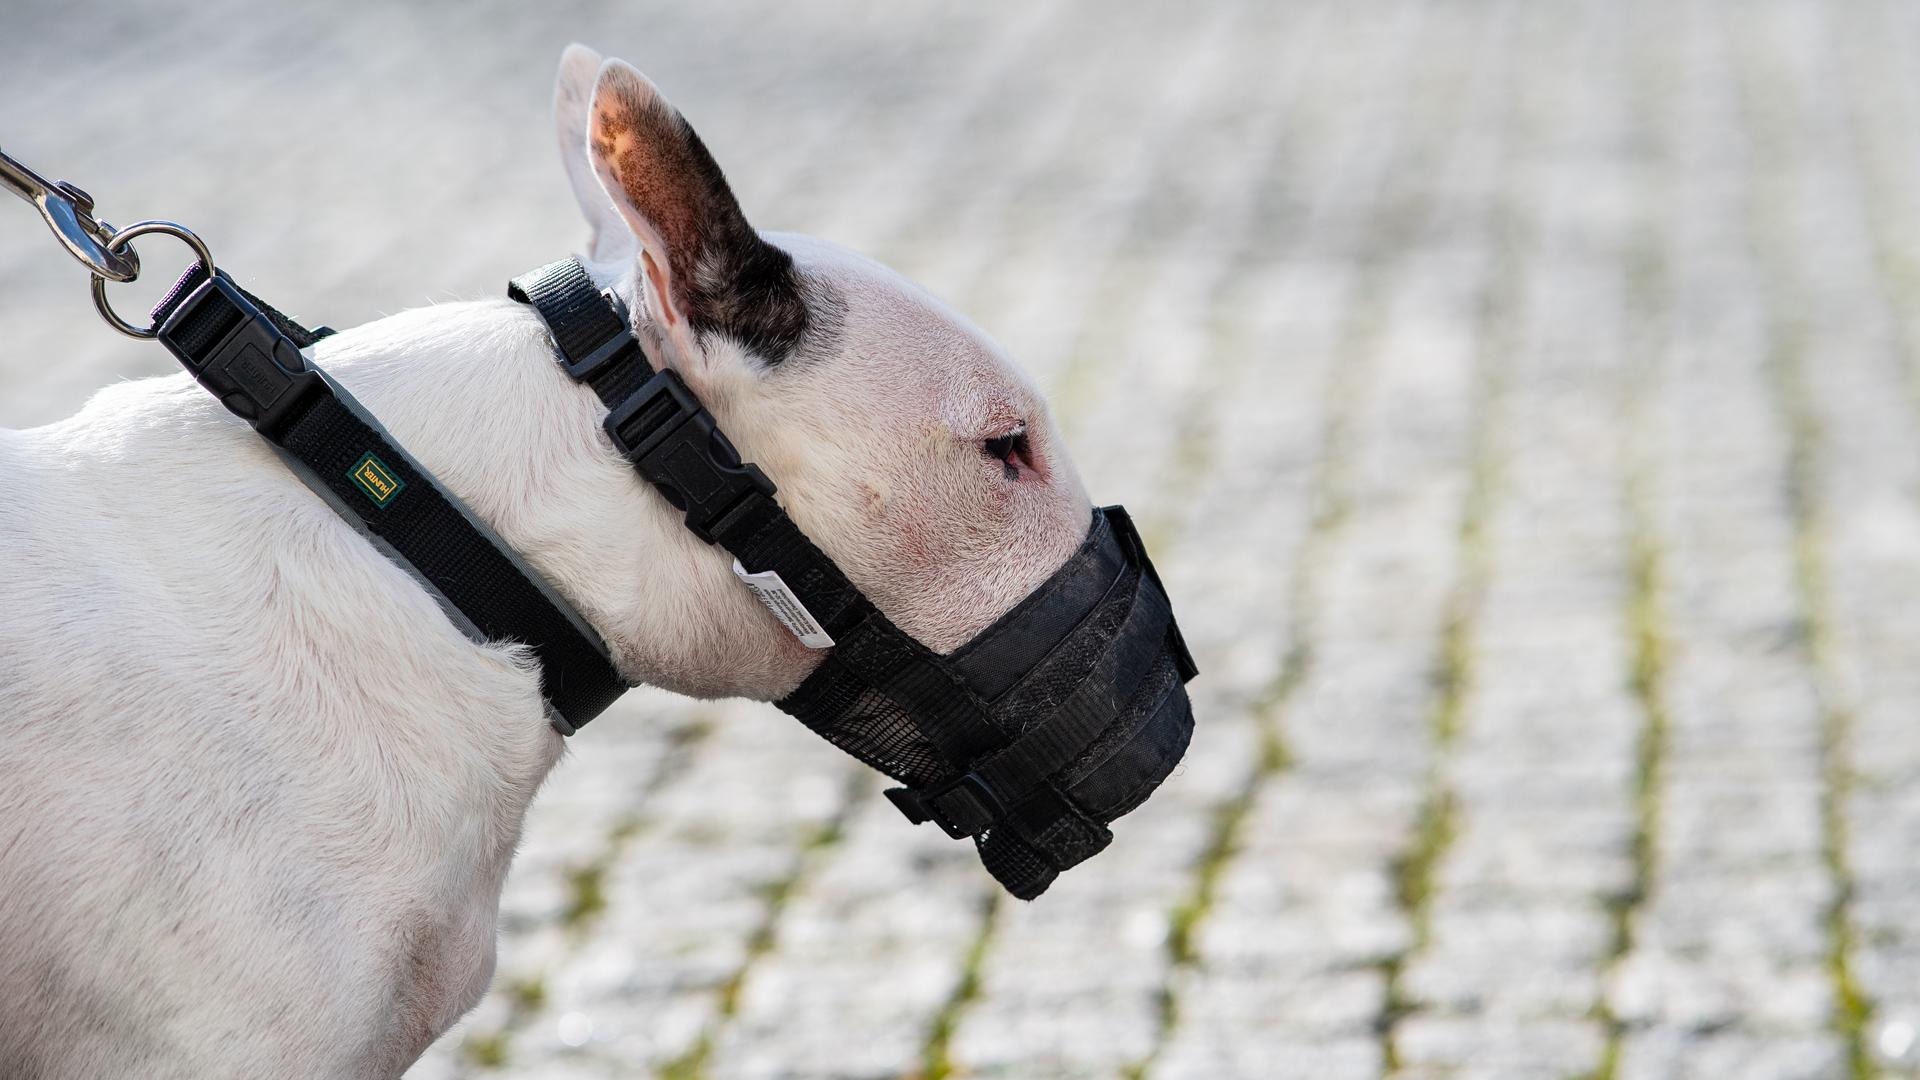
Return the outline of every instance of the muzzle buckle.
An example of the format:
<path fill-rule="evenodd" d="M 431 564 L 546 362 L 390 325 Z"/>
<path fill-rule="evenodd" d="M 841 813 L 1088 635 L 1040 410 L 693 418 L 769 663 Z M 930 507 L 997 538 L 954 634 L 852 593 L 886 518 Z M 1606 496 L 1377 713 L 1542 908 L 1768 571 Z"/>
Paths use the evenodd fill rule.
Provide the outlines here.
<path fill-rule="evenodd" d="M 1006 807 L 988 783 L 976 773 L 969 772 L 921 791 L 902 787 L 885 790 L 885 796 L 915 825 L 931 820 L 955 840 L 975 836 L 1006 814 Z"/>
<path fill-rule="evenodd" d="M 673 370 L 659 371 L 607 416 L 604 426 L 615 445 L 642 476 L 659 489 L 672 505 L 684 512 L 688 529 L 709 544 L 715 543 L 720 524 L 756 496 L 771 499 L 777 488 L 755 465 L 745 463 L 704 406 Z"/>

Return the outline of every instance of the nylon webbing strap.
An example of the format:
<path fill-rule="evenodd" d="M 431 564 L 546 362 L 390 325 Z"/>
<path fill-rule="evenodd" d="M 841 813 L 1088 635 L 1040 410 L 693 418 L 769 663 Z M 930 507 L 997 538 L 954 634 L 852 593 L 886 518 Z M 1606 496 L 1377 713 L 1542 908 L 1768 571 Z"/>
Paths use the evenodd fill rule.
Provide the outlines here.
<path fill-rule="evenodd" d="M 598 288 L 579 261 L 568 257 L 512 279 L 508 296 L 535 308 L 545 322 L 569 377 L 588 384 L 609 408 L 608 431 L 644 479 L 663 490 L 678 508 L 688 511 L 685 488 L 698 485 L 703 467 L 739 467 L 738 457 L 695 396 L 670 372 L 656 372 L 637 341 L 616 298 Z M 710 543 L 719 543 L 752 571 L 775 570 L 805 600 L 811 613 L 836 637 L 867 617 L 872 608 L 832 562 L 797 528 L 772 497 L 776 488 L 754 468 L 737 502 L 719 508 L 709 528 L 694 528 Z M 674 447 L 680 460 L 667 464 L 646 461 L 647 456 L 665 456 L 660 435 L 683 428 L 691 419 L 695 438 Z M 699 438 L 718 439 L 731 461 L 694 461 L 713 456 Z"/>
<path fill-rule="evenodd" d="M 654 374 L 616 299 L 600 291 L 579 261 L 570 258 L 552 263 L 510 281 L 509 297 L 533 306 L 546 322 L 567 373 L 577 381 L 585 382 L 610 409 L 625 401 Z"/>
<path fill-rule="evenodd" d="M 835 639 L 878 612 L 832 562 L 804 534 L 791 519 L 775 505 L 768 511 L 754 518 L 743 515 L 719 534 L 718 542 L 754 572 L 773 570 L 802 597 L 810 612 Z"/>
<path fill-rule="evenodd" d="M 1046 717 L 1021 732 L 1009 745 L 975 762 L 964 774 L 922 787 L 889 794 L 910 817 L 935 820 L 952 835 L 972 835 L 1001 820 L 1013 826 L 1031 844 L 1056 856 L 1062 866 L 1071 865 L 1105 846 L 1104 829 L 1085 817 L 1051 782 L 1054 776 L 1088 751 L 1108 727 L 1114 702 L 1132 699 L 1171 625 L 1171 612 L 1163 591 L 1154 586 L 1137 589 L 1124 621 L 1098 663 Z M 1063 832 L 1057 827 L 1063 817 L 1072 817 L 1089 828 Z"/>
<path fill-rule="evenodd" d="M 230 284 L 283 334 L 292 340 L 298 348 L 303 349 L 336 332 L 329 327 L 321 326 L 310 330 L 291 319 L 222 273 L 220 276 Z M 208 277 L 204 264 L 195 263 L 175 283 L 153 310 L 156 326 L 162 313 L 172 311 Z"/>
<path fill-rule="evenodd" d="M 300 354 L 301 344 L 319 337 L 238 288 L 223 272 L 210 279 L 196 265 L 154 310 L 153 324 L 160 340 L 202 385 L 304 468 L 303 481 L 323 485 L 330 504 L 464 617 L 481 639 L 526 645 L 541 663 L 545 696 L 568 734 L 601 712 L 627 689 L 598 638 L 492 531 L 474 517 L 340 389 Z"/>

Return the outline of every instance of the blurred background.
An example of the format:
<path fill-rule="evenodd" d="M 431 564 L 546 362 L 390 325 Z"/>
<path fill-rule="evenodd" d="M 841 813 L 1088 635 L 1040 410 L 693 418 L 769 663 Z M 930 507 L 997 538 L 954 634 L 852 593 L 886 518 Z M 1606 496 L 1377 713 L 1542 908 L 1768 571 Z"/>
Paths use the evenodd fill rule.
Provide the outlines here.
<path fill-rule="evenodd" d="M 1202 668 L 1190 759 L 1101 854 L 1030 905 L 1001 897 L 968 846 L 901 820 L 872 776 L 767 706 L 636 694 L 576 740 L 536 806 L 504 898 L 495 989 L 409 1076 L 564 1078 L 1894 1077 L 1920 1075 L 1920 431 L 1920 6 L 1907 3 L 1428 2 L 1152 4 L 638 3 L 179 4 L 9 0 L 0 10 L 0 147 L 93 191 L 104 218 L 172 217 L 198 230 L 241 282 L 308 321 L 348 326 L 421 303 L 484 296 L 583 240 L 547 113 L 560 48 L 578 39 L 645 69 L 697 126 L 759 226 L 817 233 L 880 257 L 959 305 L 1008 345 L 1050 393 L 1093 492 L 1140 514 Z M 169 373 L 166 353 L 107 332 L 90 309 L 84 276 L 25 205 L 0 205 L 0 425 L 59 419 L 108 381 Z M 113 294 L 132 312 L 185 262 L 184 248 L 143 239 L 150 278 Z"/>

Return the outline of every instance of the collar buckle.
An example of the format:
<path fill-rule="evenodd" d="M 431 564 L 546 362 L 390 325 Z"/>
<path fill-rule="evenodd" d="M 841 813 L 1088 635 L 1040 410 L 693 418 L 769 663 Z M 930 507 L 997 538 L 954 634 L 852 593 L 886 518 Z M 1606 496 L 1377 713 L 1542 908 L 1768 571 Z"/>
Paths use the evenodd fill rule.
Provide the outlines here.
<path fill-rule="evenodd" d="M 288 425 L 303 414 L 307 403 L 329 392 L 321 375 L 305 359 L 296 343 L 221 273 L 204 280 L 167 315 L 156 336 L 223 405 L 270 439 L 277 441 Z"/>

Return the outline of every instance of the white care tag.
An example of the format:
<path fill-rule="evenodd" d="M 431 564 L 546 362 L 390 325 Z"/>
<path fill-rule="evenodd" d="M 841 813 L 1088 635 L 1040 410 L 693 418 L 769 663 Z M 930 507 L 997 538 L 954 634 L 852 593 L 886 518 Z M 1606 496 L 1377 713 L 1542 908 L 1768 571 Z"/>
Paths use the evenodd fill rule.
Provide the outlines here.
<path fill-rule="evenodd" d="M 834 641 L 777 573 L 773 571 L 749 573 L 736 558 L 732 568 L 737 578 L 750 589 L 765 607 L 808 648 L 823 649 L 833 647 Z"/>

